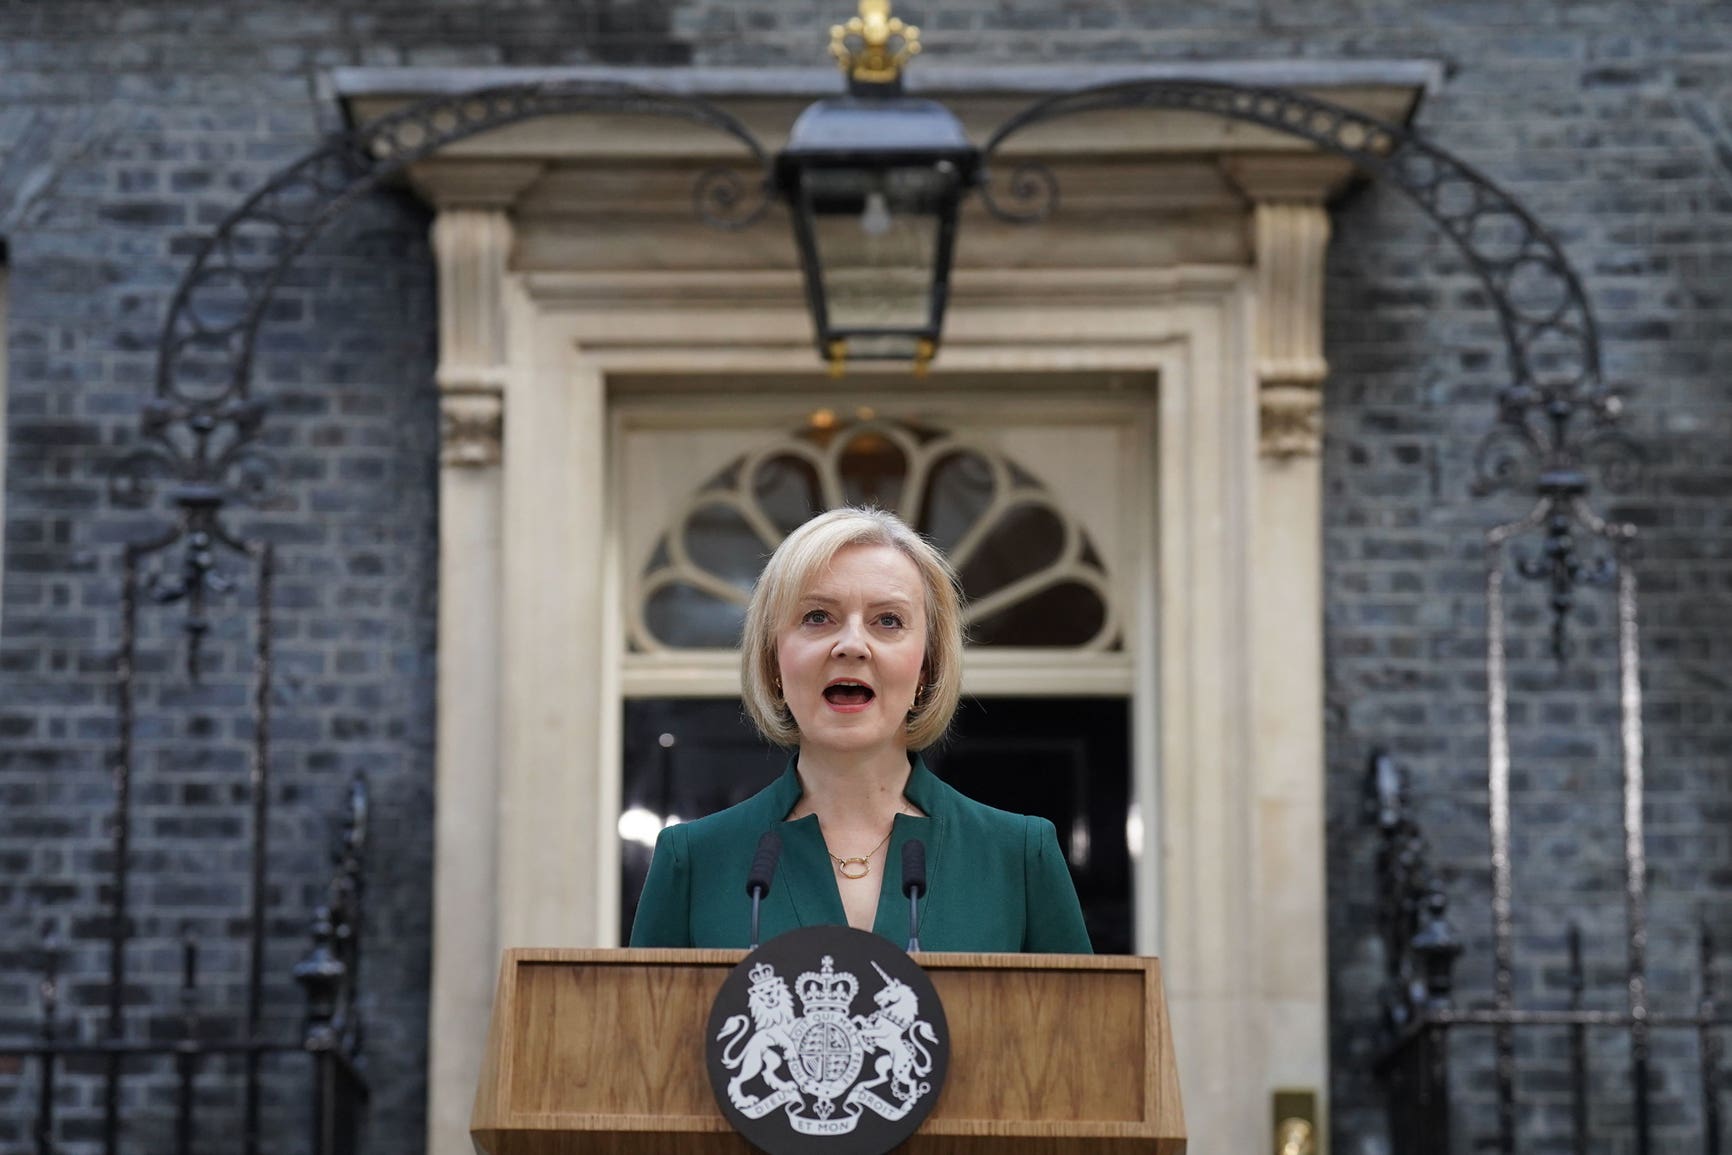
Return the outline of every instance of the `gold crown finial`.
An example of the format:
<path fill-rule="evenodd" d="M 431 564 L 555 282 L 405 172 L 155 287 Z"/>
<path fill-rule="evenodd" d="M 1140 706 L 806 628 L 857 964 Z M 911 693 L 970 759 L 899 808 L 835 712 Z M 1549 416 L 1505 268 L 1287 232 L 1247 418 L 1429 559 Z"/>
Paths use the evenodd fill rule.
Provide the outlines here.
<path fill-rule="evenodd" d="M 843 24 L 832 26 L 830 52 L 853 81 L 887 85 L 899 80 L 902 68 L 908 59 L 920 51 L 918 28 L 890 15 L 890 0 L 860 0 L 859 15 Z"/>

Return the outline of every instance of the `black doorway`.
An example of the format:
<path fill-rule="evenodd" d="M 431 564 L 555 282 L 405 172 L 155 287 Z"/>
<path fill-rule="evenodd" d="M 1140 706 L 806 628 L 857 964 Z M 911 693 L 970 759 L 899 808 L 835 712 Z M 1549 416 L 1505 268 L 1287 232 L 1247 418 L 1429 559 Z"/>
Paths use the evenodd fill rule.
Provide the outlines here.
<path fill-rule="evenodd" d="M 1125 828 L 1130 804 L 1130 731 L 1128 701 L 1118 698 L 1017 698 L 965 700 L 947 743 L 924 754 L 935 774 L 974 799 L 1003 809 L 1043 816 L 1054 822 L 1067 855 L 1095 949 L 1101 953 L 1130 953 L 1133 946 L 1131 863 Z M 788 753 L 765 745 L 755 734 L 736 699 L 637 699 L 625 703 L 620 942 L 626 942 L 649 864 L 655 831 L 668 816 L 686 819 L 711 813 L 751 796 L 782 772 Z"/>

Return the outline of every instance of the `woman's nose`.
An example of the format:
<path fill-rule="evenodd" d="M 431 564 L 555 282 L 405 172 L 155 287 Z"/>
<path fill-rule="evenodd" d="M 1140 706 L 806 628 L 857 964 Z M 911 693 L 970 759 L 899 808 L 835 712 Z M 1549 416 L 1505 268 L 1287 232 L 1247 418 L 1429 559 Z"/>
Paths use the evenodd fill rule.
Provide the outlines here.
<path fill-rule="evenodd" d="M 869 655 L 863 623 L 853 619 L 848 619 L 844 623 L 833 648 L 833 657 L 855 657 L 864 658 Z"/>

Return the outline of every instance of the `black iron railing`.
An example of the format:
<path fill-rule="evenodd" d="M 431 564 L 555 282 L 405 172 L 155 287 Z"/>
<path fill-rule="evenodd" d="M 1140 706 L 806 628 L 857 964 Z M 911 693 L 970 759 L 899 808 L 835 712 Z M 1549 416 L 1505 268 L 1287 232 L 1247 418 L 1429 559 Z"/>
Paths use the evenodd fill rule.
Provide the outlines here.
<path fill-rule="evenodd" d="M 126 1141 L 130 1113 L 123 1108 L 127 1082 L 149 1080 L 153 1066 L 172 1065 L 172 1153 L 182 1155 L 215 1147 L 249 1153 L 282 1146 L 262 1134 L 263 1065 L 277 1057 L 305 1057 L 311 1098 L 310 1146 L 294 1140 L 291 1148 L 317 1155 L 354 1155 L 359 1149 L 360 1124 L 369 1089 L 360 1067 L 361 1029 L 355 1003 L 360 958 L 363 863 L 367 834 L 367 791 L 359 777 L 351 785 L 347 813 L 326 901 L 314 915 L 312 949 L 293 971 L 306 996 L 304 1027 L 295 1035 L 274 1034 L 265 1025 L 261 966 L 249 966 L 248 1004 L 226 1033 L 213 1034 L 200 975 L 202 942 L 190 932 L 181 937 L 178 1029 L 165 1031 L 159 1019 L 144 1038 L 128 1037 L 115 996 L 101 1036 L 87 1041 L 61 1011 L 63 946 L 51 938 L 44 941 L 39 1026 L 34 1040 L 0 1043 L 0 1064 L 36 1081 L 30 1143 L 35 1155 L 98 1148 L 106 1155 L 137 1146 Z M 201 1124 L 202 1087 L 211 1075 L 237 1071 L 231 1076 L 243 1105 L 240 1133 L 212 1135 Z M 99 1124 L 66 1119 L 67 1089 L 97 1078 L 102 1101 Z M 133 942 L 122 926 L 111 937 L 109 992 L 124 992 L 124 961 Z M 251 960 L 262 959 L 262 937 L 253 936 Z M 122 866 L 123 884 L 131 868 Z"/>
<path fill-rule="evenodd" d="M 1453 968 L 1463 948 L 1449 919 L 1449 900 L 1431 864 L 1426 840 L 1410 812 L 1403 773 L 1386 753 L 1371 757 L 1366 784 L 1367 816 L 1380 827 L 1380 925 L 1385 939 L 1384 1046 L 1379 1065 L 1387 1088 L 1391 1149 L 1404 1155 L 1445 1155 L 1458 1150 L 1492 1150 L 1508 1155 L 1518 1151 L 1520 1053 L 1545 1054 L 1546 1045 L 1562 1037 L 1568 1055 L 1566 1148 L 1574 1155 L 1607 1150 L 1664 1151 L 1669 1155 L 1728 1155 L 1719 1100 L 1724 1040 L 1732 1019 L 1719 1005 L 1715 987 L 1716 945 L 1705 922 L 1697 934 L 1700 995 L 1691 1007 L 1657 1011 L 1647 1000 L 1642 943 L 1627 954 L 1622 995 L 1630 1009 L 1610 1011 L 1585 1006 L 1589 987 L 1578 924 L 1568 930 L 1567 1007 L 1531 1010 L 1517 1005 L 1506 968 L 1514 965 L 1507 906 L 1498 906 L 1501 979 L 1485 1006 L 1458 1007 Z M 1490 1137 L 1452 1135 L 1452 1079 L 1463 1073 L 1451 1061 L 1453 1036 L 1489 1033 L 1493 1054 L 1491 1082 L 1497 1105 L 1497 1132 Z M 1655 1042 L 1664 1035 L 1686 1045 L 1667 1050 L 1675 1056 L 1694 1051 L 1695 1071 L 1682 1079 L 1699 1094 L 1696 1124 L 1673 1119 L 1667 1144 L 1658 1147 L 1652 1098 L 1657 1081 Z M 1595 1063 L 1626 1062 L 1631 1109 L 1628 1125 L 1594 1127 L 1591 1108 L 1604 1075 Z M 1629 1051 L 1609 1059 L 1600 1044 L 1609 1032 L 1626 1037 Z M 1680 1122 L 1698 1135 L 1680 1140 Z M 1689 1059 L 1673 1057 L 1672 1068 L 1689 1066 Z"/>

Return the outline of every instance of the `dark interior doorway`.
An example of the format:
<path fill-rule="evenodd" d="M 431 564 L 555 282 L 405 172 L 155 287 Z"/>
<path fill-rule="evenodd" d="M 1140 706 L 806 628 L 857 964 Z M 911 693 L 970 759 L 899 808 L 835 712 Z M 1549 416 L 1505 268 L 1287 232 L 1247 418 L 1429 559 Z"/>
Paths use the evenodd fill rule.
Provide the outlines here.
<path fill-rule="evenodd" d="M 1003 809 L 1046 817 L 1054 823 L 1066 852 L 1095 949 L 1101 953 L 1130 953 L 1133 942 L 1130 857 L 1126 829 L 1130 800 L 1130 730 L 1128 702 L 1120 698 L 1017 698 L 965 700 L 949 741 L 924 755 L 933 772 L 971 798 Z M 734 699 L 637 699 L 625 703 L 620 942 L 626 942 L 649 864 L 655 833 L 669 816 L 687 820 L 745 800 L 782 773 L 788 753 L 762 743 Z"/>

